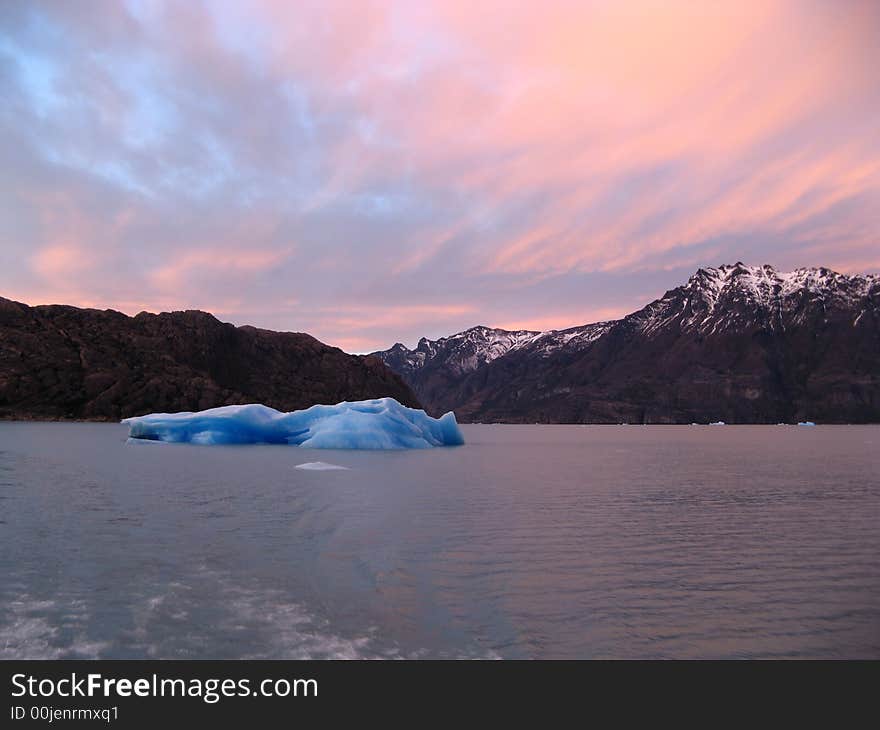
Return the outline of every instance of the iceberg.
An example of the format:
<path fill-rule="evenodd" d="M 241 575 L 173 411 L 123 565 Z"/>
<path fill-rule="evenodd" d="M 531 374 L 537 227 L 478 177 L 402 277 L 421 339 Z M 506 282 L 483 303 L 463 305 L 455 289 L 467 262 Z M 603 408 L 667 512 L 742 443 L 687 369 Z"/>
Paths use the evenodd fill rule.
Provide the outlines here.
<path fill-rule="evenodd" d="M 197 412 L 159 413 L 125 419 L 121 422 L 129 426 L 129 439 L 200 444 L 281 444 L 320 449 L 416 449 L 464 444 L 464 439 L 453 413 L 449 412 L 439 418 L 430 417 L 422 410 L 405 407 L 392 397 L 378 399 L 316 406 L 287 413 L 259 404 L 225 406 Z"/>

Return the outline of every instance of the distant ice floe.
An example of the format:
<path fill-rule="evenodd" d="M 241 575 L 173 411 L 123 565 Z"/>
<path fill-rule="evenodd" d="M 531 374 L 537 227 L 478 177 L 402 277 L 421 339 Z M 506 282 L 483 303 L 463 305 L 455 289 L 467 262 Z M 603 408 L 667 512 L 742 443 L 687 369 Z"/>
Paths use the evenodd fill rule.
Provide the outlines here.
<path fill-rule="evenodd" d="M 347 470 L 350 468 L 343 466 L 319 461 L 317 462 L 309 462 L 296 465 L 295 468 L 298 469 L 311 471 Z"/>
<path fill-rule="evenodd" d="M 800 422 L 796 425 L 800 426 L 804 426 L 809 427 L 815 426 L 817 425 L 813 422 L 809 421 L 803 421 L 805 422 Z"/>
<path fill-rule="evenodd" d="M 198 412 L 160 413 L 125 419 L 121 422 L 128 425 L 130 440 L 142 440 L 212 445 L 217 444 L 280 444 L 323 449 L 416 449 L 464 444 L 464 438 L 452 412 L 435 419 L 420 410 L 405 407 L 391 397 L 331 405 L 315 405 L 308 409 L 286 413 L 258 404 L 226 406 Z"/>
<path fill-rule="evenodd" d="M 718 422 L 712 422 L 708 424 L 711 426 L 723 426 L 727 424 L 723 421 L 716 421 Z"/>

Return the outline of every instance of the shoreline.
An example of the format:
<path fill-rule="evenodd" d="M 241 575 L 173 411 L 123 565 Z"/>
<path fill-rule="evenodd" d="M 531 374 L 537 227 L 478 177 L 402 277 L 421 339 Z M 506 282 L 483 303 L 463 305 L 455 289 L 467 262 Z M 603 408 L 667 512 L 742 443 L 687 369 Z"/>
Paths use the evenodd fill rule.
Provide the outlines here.
<path fill-rule="evenodd" d="M 480 425 L 487 426 L 616 426 L 624 427 L 657 426 L 685 427 L 717 425 L 707 422 L 632 423 L 612 422 L 536 422 L 532 423 L 519 421 L 477 422 L 469 422 L 463 421 L 458 424 L 464 426 Z M 141 417 L 139 416 L 124 416 L 119 419 L 97 418 L 74 418 L 31 416 L 0 416 L 0 423 L 105 423 L 122 425 L 122 419 Z M 759 422 L 735 423 L 726 421 L 723 426 L 800 426 L 798 422 Z M 850 422 L 824 421 L 815 423 L 810 427 L 825 426 L 880 426 L 880 422 Z"/>

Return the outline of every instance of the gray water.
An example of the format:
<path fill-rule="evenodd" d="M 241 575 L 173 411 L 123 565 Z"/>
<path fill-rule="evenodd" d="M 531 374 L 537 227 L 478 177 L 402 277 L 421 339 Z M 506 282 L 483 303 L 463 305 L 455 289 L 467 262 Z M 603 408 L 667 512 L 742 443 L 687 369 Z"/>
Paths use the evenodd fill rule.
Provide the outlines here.
<path fill-rule="evenodd" d="M 465 426 L 465 447 L 403 452 L 312 451 L 284 446 L 207 447 L 150 443 L 126 445 L 126 428 L 113 424 L 0 423 L 0 658 L 217 658 L 426 657 L 431 658 L 880 657 L 880 427 L 691 427 Z M 339 471 L 303 471 L 294 466 L 315 460 L 350 467 Z"/>

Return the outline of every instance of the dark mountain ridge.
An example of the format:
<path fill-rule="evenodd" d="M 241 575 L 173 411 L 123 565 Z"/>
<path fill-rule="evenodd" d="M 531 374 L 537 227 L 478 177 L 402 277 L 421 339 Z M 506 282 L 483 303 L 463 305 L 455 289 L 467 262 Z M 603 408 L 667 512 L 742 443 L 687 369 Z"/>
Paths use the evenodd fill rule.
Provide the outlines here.
<path fill-rule="evenodd" d="M 258 402 L 286 411 L 327 403 L 390 396 L 407 405 L 419 406 L 410 388 L 377 357 L 350 355 L 302 333 L 278 332 L 220 322 L 213 315 L 195 310 L 156 314 L 143 312 L 133 317 L 111 310 L 82 309 L 64 305 L 29 306 L 0 297 L 0 418 L 113 420 L 151 412 L 193 411 L 224 405 Z"/>
<path fill-rule="evenodd" d="M 821 267 L 779 273 L 770 266 L 751 267 L 738 264 L 698 270 L 686 283 L 623 319 L 561 331 L 517 333 L 478 327 L 434 342 L 423 339 L 414 351 L 399 345 L 376 354 L 405 379 L 431 413 L 454 409 L 461 421 L 589 423 L 684 423 L 722 420 L 731 423 L 771 423 L 807 420 L 846 423 L 880 422 L 880 278 L 874 275 L 848 276 Z"/>

